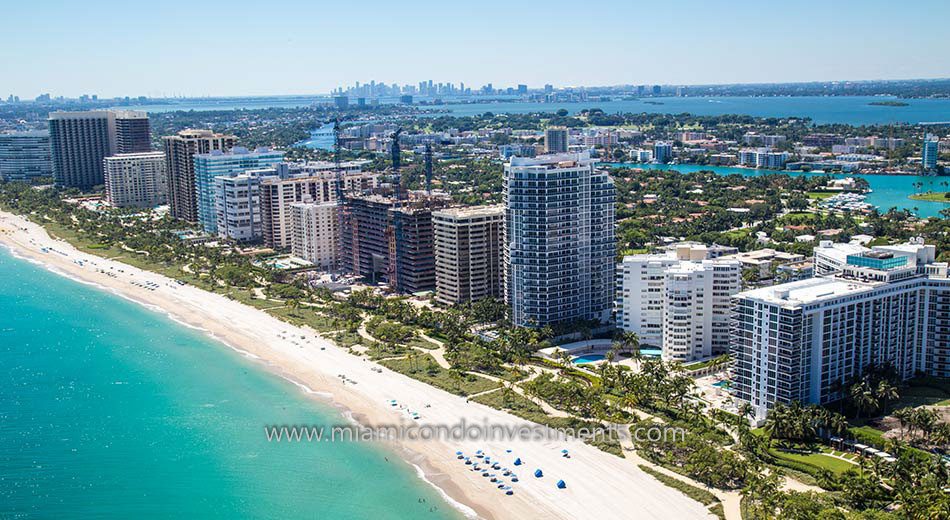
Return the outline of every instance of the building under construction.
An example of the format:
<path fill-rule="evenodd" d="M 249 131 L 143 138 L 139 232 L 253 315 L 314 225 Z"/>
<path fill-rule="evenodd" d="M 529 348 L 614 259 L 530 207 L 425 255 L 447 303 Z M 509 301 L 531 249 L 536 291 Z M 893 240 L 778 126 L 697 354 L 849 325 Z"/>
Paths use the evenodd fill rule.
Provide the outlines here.
<path fill-rule="evenodd" d="M 386 282 L 395 292 L 412 293 L 435 290 L 435 265 L 432 211 L 447 207 L 452 201 L 447 194 L 414 192 L 400 198 L 372 195 L 346 197 L 346 209 L 340 231 L 342 264 L 346 270 L 364 277 L 366 281 L 373 283 Z"/>

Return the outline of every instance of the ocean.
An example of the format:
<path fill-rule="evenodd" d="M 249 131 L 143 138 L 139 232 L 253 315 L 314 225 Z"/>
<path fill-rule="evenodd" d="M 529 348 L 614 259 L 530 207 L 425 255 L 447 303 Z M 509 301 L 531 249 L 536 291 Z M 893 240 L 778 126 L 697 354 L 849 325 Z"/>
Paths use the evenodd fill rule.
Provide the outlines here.
<path fill-rule="evenodd" d="M 0 518 L 142 519 L 159 518 L 455 519 L 463 517 L 428 483 L 384 446 L 353 443 L 268 443 L 264 425 L 300 424 L 329 425 L 346 423 L 340 411 L 305 395 L 298 387 L 224 345 L 159 313 L 106 291 L 51 273 L 0 248 L 0 397 Z"/>

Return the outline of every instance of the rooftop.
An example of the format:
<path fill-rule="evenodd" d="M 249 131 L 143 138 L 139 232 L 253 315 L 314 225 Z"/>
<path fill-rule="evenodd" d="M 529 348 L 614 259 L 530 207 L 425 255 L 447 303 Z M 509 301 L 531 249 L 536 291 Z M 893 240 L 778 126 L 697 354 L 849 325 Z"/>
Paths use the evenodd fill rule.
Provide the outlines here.
<path fill-rule="evenodd" d="M 878 284 L 863 283 L 837 278 L 812 278 L 794 282 L 751 290 L 740 293 L 737 296 L 786 307 L 796 307 L 825 300 L 830 300 L 842 297 L 862 293 L 872 289 Z"/>
<path fill-rule="evenodd" d="M 458 207 L 442 209 L 438 211 L 433 212 L 433 216 L 438 216 L 457 219 L 484 216 L 495 216 L 502 215 L 505 209 L 503 205 L 491 205 L 489 206 Z"/>
<path fill-rule="evenodd" d="M 846 243 L 834 243 L 830 241 L 822 241 L 815 250 L 821 255 L 827 257 L 837 260 L 842 263 L 846 261 L 847 256 L 860 254 L 869 250 L 860 244 Z"/>
<path fill-rule="evenodd" d="M 587 151 L 582 153 L 567 153 L 542 155 L 535 157 L 522 157 L 512 156 L 508 166 L 515 167 L 545 167 L 550 169 L 557 168 L 566 168 L 580 166 L 588 166 L 594 162 Z"/>

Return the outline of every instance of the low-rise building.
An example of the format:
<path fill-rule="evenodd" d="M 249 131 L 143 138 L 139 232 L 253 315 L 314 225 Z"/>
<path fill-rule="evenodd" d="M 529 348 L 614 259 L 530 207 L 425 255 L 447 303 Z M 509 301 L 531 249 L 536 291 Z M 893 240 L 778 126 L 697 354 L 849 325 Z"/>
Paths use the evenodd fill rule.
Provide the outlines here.
<path fill-rule="evenodd" d="M 724 259 L 736 260 L 740 262 L 744 269 L 756 269 L 759 279 L 769 279 L 773 277 L 773 269 L 784 264 L 801 261 L 805 259 L 804 255 L 793 253 L 788 253 L 768 248 L 745 252 L 720 257 Z"/>

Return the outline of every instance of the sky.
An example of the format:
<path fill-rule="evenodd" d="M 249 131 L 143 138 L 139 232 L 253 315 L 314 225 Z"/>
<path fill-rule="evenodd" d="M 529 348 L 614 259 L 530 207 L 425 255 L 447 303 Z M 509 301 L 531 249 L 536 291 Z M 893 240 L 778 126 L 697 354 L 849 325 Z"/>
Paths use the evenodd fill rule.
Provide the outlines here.
<path fill-rule="evenodd" d="M 695 84 L 927 78 L 950 77 L 950 1 L 914 0 L 905 4 L 888 0 L 793 0 L 789 1 L 703 0 L 496 1 L 365 0 L 358 2 L 311 0 L 203 0 L 147 2 L 136 0 L 9 1 L 0 10 L 5 20 L 0 35 L 0 96 L 17 95 L 25 99 L 48 92 L 55 96 L 223 96 L 326 93 L 336 87 L 372 80 L 411 85 L 423 80 L 503 87 L 524 83 L 531 87 L 633 84 Z"/>

